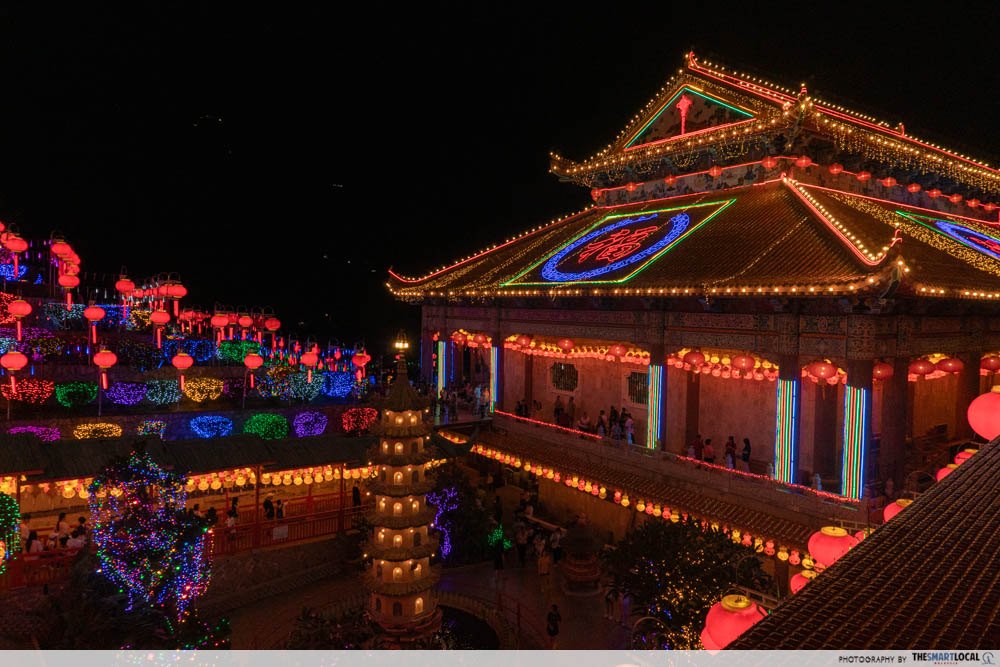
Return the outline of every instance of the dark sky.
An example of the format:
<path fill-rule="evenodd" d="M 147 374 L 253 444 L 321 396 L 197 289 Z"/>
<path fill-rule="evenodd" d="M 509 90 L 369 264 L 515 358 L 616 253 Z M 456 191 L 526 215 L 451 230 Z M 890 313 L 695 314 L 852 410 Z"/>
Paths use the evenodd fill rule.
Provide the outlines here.
<path fill-rule="evenodd" d="M 383 286 L 387 266 L 415 275 L 589 202 L 587 192 L 547 174 L 548 150 L 582 159 L 606 144 L 682 63 L 682 54 L 693 47 L 702 57 L 791 86 L 805 81 L 813 93 L 894 122 L 905 121 L 908 132 L 987 159 L 1000 157 L 1000 102 L 994 32 L 998 16 L 970 5 L 892 6 L 881 17 L 869 6 L 747 3 L 641 3 L 617 10 L 573 4 L 540 3 L 497 7 L 463 4 L 296 3 L 245 4 L 149 2 L 110 8 L 103 3 L 69 3 L 30 10 L 0 9 L 0 217 L 35 239 L 61 229 L 81 253 L 84 270 L 113 272 L 125 264 L 133 278 L 176 270 L 189 288 L 191 303 L 271 306 L 290 328 L 378 348 L 401 326 L 414 327 L 418 310 L 394 305 Z"/>

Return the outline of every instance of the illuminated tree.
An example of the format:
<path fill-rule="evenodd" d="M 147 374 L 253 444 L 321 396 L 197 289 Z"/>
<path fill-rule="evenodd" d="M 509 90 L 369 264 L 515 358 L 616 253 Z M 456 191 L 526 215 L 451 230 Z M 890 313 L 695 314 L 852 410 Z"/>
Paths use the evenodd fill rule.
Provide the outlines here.
<path fill-rule="evenodd" d="M 655 617 L 660 623 L 661 631 L 657 633 L 657 648 L 681 650 L 701 648 L 700 634 L 708 611 L 733 586 L 742 585 L 761 590 L 770 588 L 773 584 L 769 576 L 761 571 L 759 562 L 752 549 L 733 541 L 731 534 L 716 530 L 693 519 L 682 519 L 676 523 L 666 520 L 649 520 L 605 555 L 606 568 L 632 598 L 634 607 L 643 615 Z"/>
<path fill-rule="evenodd" d="M 128 596 L 130 610 L 141 604 L 162 610 L 167 617 L 183 623 L 197 598 L 206 590 L 211 574 L 205 554 L 207 523 L 185 511 L 186 494 L 184 477 L 161 469 L 146 452 L 132 452 L 129 456 L 116 459 L 90 485 L 90 507 L 93 524 L 93 537 L 100 563 L 100 572 Z"/>

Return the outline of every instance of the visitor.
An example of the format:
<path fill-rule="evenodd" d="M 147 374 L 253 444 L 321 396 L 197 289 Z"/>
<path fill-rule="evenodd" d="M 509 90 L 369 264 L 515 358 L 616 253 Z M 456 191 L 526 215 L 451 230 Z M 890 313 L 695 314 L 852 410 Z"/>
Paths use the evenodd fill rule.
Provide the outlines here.
<path fill-rule="evenodd" d="M 542 593 L 547 596 L 551 587 L 551 582 L 550 573 L 552 562 L 552 555 L 543 547 L 537 558 L 537 569 L 539 577 L 540 588 Z M 544 545 L 544 537 L 543 542 Z"/>
<path fill-rule="evenodd" d="M 479 397 L 479 410 L 480 418 L 484 420 L 490 401 L 490 393 L 488 389 L 484 388 Z"/>
<path fill-rule="evenodd" d="M 704 446 L 701 434 L 697 434 L 695 438 L 692 442 L 693 456 L 691 457 L 697 460 L 701 460 Z"/>
<path fill-rule="evenodd" d="M 274 506 L 271 495 L 268 495 L 262 504 L 262 506 L 264 513 L 264 518 L 269 521 L 274 519 L 275 515 L 275 511 Z"/>
<path fill-rule="evenodd" d="M 577 425 L 577 429 L 585 433 L 590 433 L 590 421 L 589 416 L 585 411 L 583 413 L 578 421 Z"/>
<path fill-rule="evenodd" d="M 607 432 L 607 427 L 605 417 L 605 413 L 602 409 L 599 413 L 599 417 L 596 426 L 596 434 L 600 437 L 604 438 Z"/>
<path fill-rule="evenodd" d="M 193 517 L 201 517 L 200 505 L 196 502 L 190 510 L 190 515 Z"/>
<path fill-rule="evenodd" d="M 31 519 L 31 515 L 27 513 L 21 515 L 21 520 L 19 528 L 21 544 L 27 546 L 27 541 L 31 531 L 29 524 Z"/>
<path fill-rule="evenodd" d="M 572 424 L 575 420 L 576 408 L 573 395 L 569 399 L 568 404 L 566 408 L 567 417 L 570 424 Z"/>
<path fill-rule="evenodd" d="M 609 413 L 609 428 L 613 428 L 613 426 L 619 422 L 619 413 L 612 404 Z"/>
<path fill-rule="evenodd" d="M 611 429 L 611 437 L 614 442 L 615 446 L 620 446 L 621 442 L 623 439 L 623 432 L 620 424 L 616 421 L 613 421 Z"/>
<path fill-rule="evenodd" d="M 560 544 L 562 538 L 565 534 L 565 530 L 561 528 L 557 528 L 552 534 L 550 538 L 550 544 L 553 554 L 553 563 L 558 565 L 563 556 L 564 551 Z"/>
<path fill-rule="evenodd" d="M 534 404 L 534 409 L 532 417 L 537 421 L 540 421 L 542 417 L 543 407 L 541 401 L 535 399 Z"/>
<path fill-rule="evenodd" d="M 215 526 L 218 522 L 217 510 L 213 507 L 210 507 L 206 513 L 206 520 L 209 526 Z"/>
<path fill-rule="evenodd" d="M 278 499 L 276 503 L 276 519 L 283 519 L 285 515 L 284 514 L 284 508 L 282 500 Z"/>
<path fill-rule="evenodd" d="M 751 454 L 751 446 L 749 438 L 744 438 L 743 441 L 744 445 L 741 457 L 741 467 L 744 472 L 750 472 L 749 465 Z"/>
<path fill-rule="evenodd" d="M 237 512 L 233 509 L 227 510 L 227 517 L 225 523 L 226 528 L 231 529 L 231 532 L 234 532 L 235 527 L 237 523 Z"/>
<path fill-rule="evenodd" d="M 559 424 L 561 414 L 564 412 L 564 406 L 561 397 L 557 395 L 555 401 L 553 411 L 553 422 Z"/>
<path fill-rule="evenodd" d="M 62 512 L 58 515 L 57 526 L 56 531 L 59 536 L 68 536 L 71 531 L 71 526 L 66 520 L 66 512 Z"/>
<path fill-rule="evenodd" d="M 362 503 L 361 498 L 360 488 L 356 482 L 352 485 L 352 503 L 353 507 L 360 507 Z"/>
<path fill-rule="evenodd" d="M 498 524 L 502 523 L 503 513 L 503 508 L 502 501 L 499 495 L 496 495 L 495 497 L 493 517 Z"/>
<path fill-rule="evenodd" d="M 43 551 L 43 546 L 41 540 L 39 539 L 36 531 L 30 530 L 25 546 L 25 552 L 29 554 L 37 554 Z"/>
<path fill-rule="evenodd" d="M 81 535 L 78 529 L 73 529 L 69 538 L 66 543 L 66 548 L 75 549 L 81 549 L 85 544 L 85 539 Z"/>
<path fill-rule="evenodd" d="M 734 469 L 736 458 L 736 446 L 734 436 L 729 436 L 729 437 L 725 445 L 725 449 L 724 460 L 725 464 L 728 469 Z"/>
<path fill-rule="evenodd" d="M 631 600 L 631 595 L 627 589 L 623 589 L 620 600 L 621 606 L 620 613 L 621 611 L 621 624 L 624 628 L 629 626 L 631 612 L 630 608 Z"/>
<path fill-rule="evenodd" d="M 527 553 L 528 541 L 528 533 L 527 529 L 523 523 L 518 523 L 515 527 L 515 543 L 518 555 L 519 564 L 522 569 L 525 565 Z"/>
<path fill-rule="evenodd" d="M 550 638 L 551 644 L 550 649 L 557 649 L 557 639 L 559 632 L 559 625 L 562 619 L 556 604 L 553 604 L 550 611 L 547 616 L 547 622 L 546 631 Z"/>
<path fill-rule="evenodd" d="M 634 444 L 634 423 L 632 418 L 630 414 L 626 413 L 624 428 L 627 444 L 631 445 Z"/>
<path fill-rule="evenodd" d="M 714 448 L 711 443 L 711 439 L 706 439 L 704 444 L 703 453 L 703 460 L 707 463 L 714 464 L 715 459 L 715 455 Z"/>

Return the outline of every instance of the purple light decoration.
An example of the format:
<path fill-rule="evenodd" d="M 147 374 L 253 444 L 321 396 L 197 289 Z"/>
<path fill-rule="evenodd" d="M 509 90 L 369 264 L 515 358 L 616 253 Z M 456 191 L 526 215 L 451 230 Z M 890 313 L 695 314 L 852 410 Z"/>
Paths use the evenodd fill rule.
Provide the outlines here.
<path fill-rule="evenodd" d="M 442 557 L 447 557 L 451 551 L 450 535 L 448 530 L 443 523 L 442 518 L 445 513 L 454 510 L 458 508 L 458 491 L 453 487 L 449 487 L 437 492 L 428 493 L 426 497 L 427 501 L 435 505 L 437 509 L 433 525 L 441 533 L 440 552 Z"/>
<path fill-rule="evenodd" d="M 317 436 L 324 433 L 327 425 L 328 419 L 323 413 L 308 411 L 298 414 L 293 421 L 293 426 L 297 437 Z"/>
<path fill-rule="evenodd" d="M 145 397 L 147 390 L 145 383 L 138 383 L 116 382 L 105 391 L 105 394 L 114 404 L 131 406 L 140 403 Z"/>
<path fill-rule="evenodd" d="M 29 433 L 34 435 L 40 440 L 44 442 L 50 442 L 58 440 L 62 437 L 59 428 L 50 427 L 28 426 L 19 426 L 13 427 L 7 432 L 10 434 Z"/>

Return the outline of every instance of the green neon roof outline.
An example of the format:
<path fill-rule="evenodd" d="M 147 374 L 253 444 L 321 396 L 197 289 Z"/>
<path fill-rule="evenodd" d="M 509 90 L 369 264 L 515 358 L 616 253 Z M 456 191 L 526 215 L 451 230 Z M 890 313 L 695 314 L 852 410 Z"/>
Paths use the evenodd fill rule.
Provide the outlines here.
<path fill-rule="evenodd" d="M 896 210 L 896 213 L 924 227 L 933 231 L 947 239 L 954 241 L 968 248 L 973 250 L 991 260 L 996 261 L 996 259 L 984 253 L 978 248 L 946 233 L 942 230 L 927 224 L 916 218 L 922 218 L 925 220 L 940 220 L 947 223 L 968 226 L 967 222 L 961 222 L 949 220 L 944 217 L 937 218 L 929 216 L 918 215 Z M 995 236 L 982 230 L 968 227 L 978 233 L 993 239 L 1000 243 L 1000 237 Z"/>
<path fill-rule="evenodd" d="M 754 115 L 748 112 L 732 106 L 712 96 L 692 89 L 687 86 L 682 86 L 678 91 L 668 102 L 664 104 L 651 120 L 646 123 L 629 141 L 624 148 L 629 148 L 659 117 L 684 91 L 687 91 L 746 116 L 753 119 Z"/>
<path fill-rule="evenodd" d="M 595 284 L 616 284 L 626 282 L 653 264 L 664 254 L 676 246 L 689 235 L 714 218 L 737 200 L 733 199 L 645 211 L 635 211 L 631 213 L 609 215 L 604 217 L 554 250 L 512 279 L 499 286 L 504 287 L 511 285 L 559 252 L 563 248 L 589 233 L 596 228 L 609 220 L 640 215 L 698 208 L 707 206 L 720 205 L 720 208 L 680 236 L 667 246 L 644 262 L 630 274 L 618 280 L 594 280 L 551 282 L 535 282 L 517 283 L 517 285 L 572 285 Z"/>

